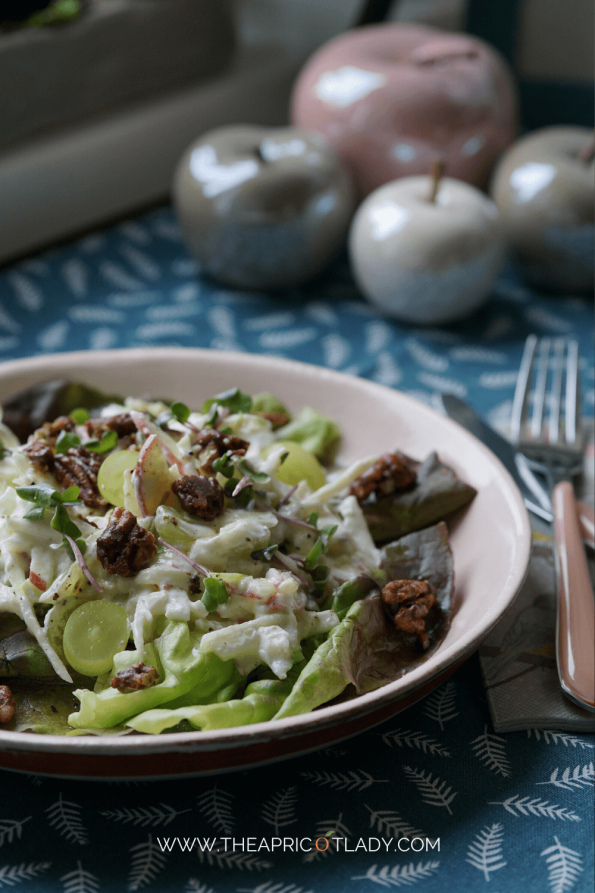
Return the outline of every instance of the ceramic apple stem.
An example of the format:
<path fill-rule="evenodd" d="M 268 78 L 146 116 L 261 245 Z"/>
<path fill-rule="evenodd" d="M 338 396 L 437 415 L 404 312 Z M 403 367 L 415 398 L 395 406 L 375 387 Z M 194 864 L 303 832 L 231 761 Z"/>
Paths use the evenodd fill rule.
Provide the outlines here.
<path fill-rule="evenodd" d="M 435 203 L 444 167 L 444 163 L 442 157 L 439 156 L 434 162 L 432 167 L 431 174 L 432 182 L 431 191 L 429 197 L 429 203 Z"/>
<path fill-rule="evenodd" d="M 595 136 L 591 138 L 591 139 L 587 145 L 583 148 L 579 154 L 579 159 L 586 164 L 589 164 L 592 160 L 595 154 Z"/>

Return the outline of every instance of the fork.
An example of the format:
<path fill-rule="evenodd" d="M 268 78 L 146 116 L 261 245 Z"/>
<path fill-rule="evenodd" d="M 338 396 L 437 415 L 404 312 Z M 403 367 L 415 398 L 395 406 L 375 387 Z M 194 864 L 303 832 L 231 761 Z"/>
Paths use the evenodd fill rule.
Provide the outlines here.
<path fill-rule="evenodd" d="M 578 519 L 572 481 L 583 469 L 583 441 L 580 424 L 579 351 L 577 341 L 560 338 L 540 340 L 531 334 L 526 341 L 514 395 L 511 422 L 511 436 L 534 469 L 544 474 L 552 493 L 558 603 L 556 638 L 556 656 L 562 691 L 570 700 L 591 712 L 595 712 L 595 604 Z M 529 397 L 535 371 L 532 410 L 529 418 Z"/>

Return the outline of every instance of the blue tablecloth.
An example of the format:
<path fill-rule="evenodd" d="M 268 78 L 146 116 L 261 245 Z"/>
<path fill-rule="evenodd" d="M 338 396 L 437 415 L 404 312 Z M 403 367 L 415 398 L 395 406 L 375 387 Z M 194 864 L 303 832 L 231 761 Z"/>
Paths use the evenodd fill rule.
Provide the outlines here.
<path fill-rule="evenodd" d="M 410 886 L 423 893 L 451 890 L 538 893 L 582 893 L 593 890 L 593 737 L 550 730 L 494 735 L 476 658 L 472 659 L 431 696 L 378 728 L 323 751 L 276 765 L 208 779 L 159 782 L 93 783 L 0 773 L 0 889 L 77 893 L 147 890 L 162 893 L 357 893 Z M 223 288 L 201 276 L 183 248 L 173 214 L 165 208 L 19 263 L 0 272 L 0 355 L 7 359 L 49 352 L 151 345 L 199 346 L 287 356 L 367 377 L 432 403 L 440 391 L 457 393 L 497 423 L 508 415 L 516 374 L 526 334 L 572 335 L 580 341 L 585 410 L 593 413 L 593 314 L 590 300 L 573 296 L 551 297 L 529 292 L 509 269 L 501 276 L 486 307 L 463 324 L 439 329 L 407 328 L 381 317 L 357 294 L 344 259 L 313 284 L 285 293 L 244 293 Z M 291 841 L 322 837 L 334 830 L 327 853 L 289 850 Z M 231 839 L 216 852 L 201 851 L 197 843 L 214 837 Z M 284 850 L 267 851 L 275 838 L 288 838 Z"/>

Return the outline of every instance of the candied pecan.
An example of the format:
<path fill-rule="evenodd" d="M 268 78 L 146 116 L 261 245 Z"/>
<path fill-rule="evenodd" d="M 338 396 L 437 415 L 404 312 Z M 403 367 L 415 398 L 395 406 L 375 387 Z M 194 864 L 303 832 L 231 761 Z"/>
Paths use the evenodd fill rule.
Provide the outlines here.
<path fill-rule="evenodd" d="M 216 480 L 205 476 L 184 476 L 172 483 L 172 490 L 177 496 L 184 510 L 190 514 L 197 516 L 207 521 L 213 521 L 224 509 L 224 491 Z"/>
<path fill-rule="evenodd" d="M 50 472 L 53 470 L 54 458 L 52 450 L 47 444 L 40 440 L 36 439 L 32 439 L 24 446 L 24 451 L 36 469 L 42 473 Z"/>
<path fill-rule="evenodd" d="M 392 494 L 406 492 L 412 489 L 416 484 L 417 476 L 405 457 L 398 453 L 387 453 L 382 456 L 366 471 L 351 484 L 350 494 L 355 495 L 359 502 L 363 502 L 373 494 L 378 498 Z"/>
<path fill-rule="evenodd" d="M 106 423 L 108 429 L 116 431 L 119 438 L 135 434 L 137 429 L 135 421 L 129 413 L 122 413 L 108 419 Z"/>
<path fill-rule="evenodd" d="M 83 446 L 69 448 L 65 454 L 56 454 L 53 458 L 52 472 L 57 481 L 66 489 L 74 485 L 80 486 L 80 497 L 87 507 L 96 508 L 105 506 L 106 502 L 100 494 L 97 484 L 97 476 L 104 457 L 90 452 Z"/>
<path fill-rule="evenodd" d="M 287 424 L 290 420 L 289 416 L 281 412 L 266 412 L 259 414 L 265 419 L 271 423 L 273 430 L 283 426 Z"/>
<path fill-rule="evenodd" d="M 74 421 L 69 416 L 60 416 L 52 422 L 46 422 L 36 431 L 34 436 L 43 441 L 53 446 L 61 433 L 64 431 L 73 431 L 75 427 Z"/>
<path fill-rule="evenodd" d="M 195 442 L 202 450 L 208 450 L 208 454 L 201 466 L 208 471 L 212 471 L 213 463 L 216 459 L 223 456 L 226 452 L 230 452 L 234 454 L 244 454 L 249 446 L 248 442 L 234 435 L 224 434 L 214 429 L 203 429 L 197 436 Z"/>
<path fill-rule="evenodd" d="M 437 603 L 437 599 L 428 581 L 402 580 L 389 582 L 382 590 L 381 597 L 388 614 L 392 618 L 395 628 L 409 635 L 416 637 L 422 648 L 427 649 L 429 642 L 425 620 L 430 611 Z"/>
<path fill-rule="evenodd" d="M 8 723 L 13 719 L 15 712 L 15 702 L 10 688 L 5 685 L 0 685 L 0 723 Z"/>
<path fill-rule="evenodd" d="M 108 525 L 97 541 L 97 556 L 105 570 L 111 575 L 119 575 L 125 577 L 134 576 L 149 565 L 157 552 L 157 547 L 154 535 L 137 524 L 136 517 L 129 511 L 119 507 L 113 510 Z"/>
<path fill-rule="evenodd" d="M 109 684 L 122 693 L 129 693 L 153 686 L 160 676 L 155 667 L 145 665 L 142 660 L 128 668 L 119 671 Z"/>

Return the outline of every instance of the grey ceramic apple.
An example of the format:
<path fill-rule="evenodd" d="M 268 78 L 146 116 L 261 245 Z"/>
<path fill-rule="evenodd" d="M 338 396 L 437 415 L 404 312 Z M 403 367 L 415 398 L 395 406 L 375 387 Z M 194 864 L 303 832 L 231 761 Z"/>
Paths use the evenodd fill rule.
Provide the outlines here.
<path fill-rule="evenodd" d="M 345 238 L 354 207 L 354 197 L 350 178 L 323 137 L 292 127 L 273 129 L 254 126 L 228 126 L 209 132 L 188 148 L 176 170 L 173 186 L 174 203 L 188 248 L 201 264 L 202 269 L 223 283 L 242 288 L 267 288 L 291 286 L 318 274 L 337 253 Z"/>
<path fill-rule="evenodd" d="M 559 126 L 536 131 L 517 141 L 500 160 L 493 179 L 491 193 L 500 210 L 524 276 L 535 285 L 551 290 L 571 292 L 593 290 L 594 266 L 594 197 L 593 131 L 586 128 Z"/>
<path fill-rule="evenodd" d="M 349 237 L 349 251 L 353 273 L 362 293 L 385 313 L 401 321 L 419 324 L 438 324 L 451 322 L 466 316 L 478 308 L 488 297 L 491 285 L 502 264 L 505 247 L 497 208 L 487 196 L 469 184 L 448 178 L 437 181 L 427 175 L 399 179 L 377 189 L 360 206 L 354 218 Z"/>

